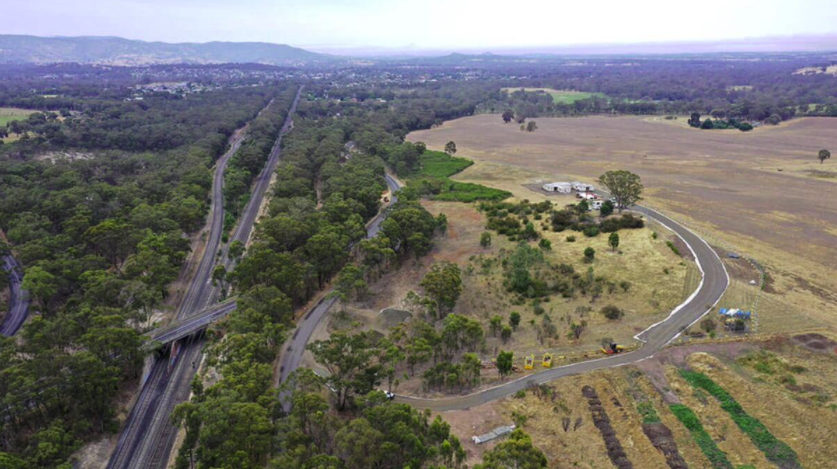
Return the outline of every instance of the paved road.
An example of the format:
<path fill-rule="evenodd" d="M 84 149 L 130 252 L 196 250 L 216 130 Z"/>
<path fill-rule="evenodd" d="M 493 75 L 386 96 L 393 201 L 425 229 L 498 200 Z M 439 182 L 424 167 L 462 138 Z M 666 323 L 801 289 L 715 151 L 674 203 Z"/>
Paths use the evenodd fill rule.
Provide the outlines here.
<path fill-rule="evenodd" d="M 20 329 L 25 321 L 29 311 L 29 297 L 27 292 L 21 288 L 23 276 L 21 267 L 17 260 L 10 255 L 2 257 L 3 263 L 3 269 L 9 274 L 9 286 L 10 290 L 9 305 L 9 310 L 3 321 L 0 325 L 0 335 L 9 337 L 15 335 Z"/>
<path fill-rule="evenodd" d="M 562 377 L 590 372 L 595 370 L 632 364 L 651 357 L 658 351 L 680 335 L 684 329 L 696 322 L 718 302 L 729 284 L 729 277 L 720 259 L 704 240 L 686 228 L 656 211 L 643 207 L 634 207 L 633 210 L 656 220 L 679 236 L 690 248 L 703 275 L 701 283 L 692 295 L 682 304 L 674 309 L 666 319 L 650 327 L 635 337 L 644 343 L 639 350 L 609 357 L 558 367 L 529 375 L 504 384 L 468 395 L 436 399 L 428 399 L 399 396 L 394 399 L 398 402 L 408 403 L 419 409 L 429 409 L 437 411 L 445 411 L 465 409 L 505 397 L 536 384 L 548 382 Z"/>
<path fill-rule="evenodd" d="M 108 464 L 107 469 L 138 468 L 165 468 L 178 430 L 170 424 L 169 416 L 176 405 L 187 400 L 190 393 L 190 385 L 202 355 L 203 338 L 190 336 L 184 340 L 175 343 L 172 352 L 156 360 L 126 423 L 115 450 Z M 215 264 L 223 228 L 223 173 L 230 158 L 242 143 L 239 139 L 232 142 L 230 150 L 221 157 L 217 165 L 213 183 L 209 238 L 201 261 L 177 314 L 177 319 L 182 320 L 198 315 L 212 303 L 219 293 L 217 288 L 212 285 L 211 274 Z M 288 129 L 301 94 L 300 88 L 266 164 L 255 185 L 253 195 L 243 213 L 233 239 L 245 240 L 249 237 L 262 199 L 269 183 L 271 168 L 275 169 L 280 153 L 280 140 Z"/>
<path fill-rule="evenodd" d="M 307 313 L 300 322 L 292 337 L 287 344 L 280 363 L 280 383 L 285 381 L 292 372 L 296 370 L 299 366 L 306 347 L 316 327 L 337 300 L 327 296 L 311 309 Z M 382 210 L 367 226 L 367 235 L 370 239 L 379 233 L 381 224 L 388 214 L 388 210 Z M 393 178 L 386 174 L 385 179 L 391 193 L 393 194 L 402 186 Z M 289 410 L 290 403 L 285 401 L 285 411 Z M 396 203 L 398 199 L 392 195 L 392 204 Z"/>

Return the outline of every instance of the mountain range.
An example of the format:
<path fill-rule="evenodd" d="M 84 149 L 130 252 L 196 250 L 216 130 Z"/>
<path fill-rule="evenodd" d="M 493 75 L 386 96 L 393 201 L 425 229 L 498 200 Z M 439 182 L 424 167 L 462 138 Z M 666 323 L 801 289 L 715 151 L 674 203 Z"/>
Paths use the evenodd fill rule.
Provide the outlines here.
<path fill-rule="evenodd" d="M 299 65 L 333 61 L 333 57 L 286 45 L 260 42 L 232 42 L 176 43 L 150 42 L 113 37 L 43 37 L 23 35 L 0 35 L 0 63 L 34 63 L 38 64 L 64 62 L 129 66 L 168 63 L 191 63 L 202 64 L 225 63 L 257 63 L 273 65 Z"/>

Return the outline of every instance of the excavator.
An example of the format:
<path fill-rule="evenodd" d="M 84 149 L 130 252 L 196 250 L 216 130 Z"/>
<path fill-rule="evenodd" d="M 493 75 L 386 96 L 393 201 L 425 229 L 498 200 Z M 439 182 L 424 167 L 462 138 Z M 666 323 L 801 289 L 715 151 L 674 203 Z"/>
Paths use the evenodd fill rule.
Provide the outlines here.
<path fill-rule="evenodd" d="M 610 355 L 622 353 L 625 349 L 625 347 L 615 343 L 611 343 L 606 347 L 602 347 L 601 352 L 607 355 Z"/>

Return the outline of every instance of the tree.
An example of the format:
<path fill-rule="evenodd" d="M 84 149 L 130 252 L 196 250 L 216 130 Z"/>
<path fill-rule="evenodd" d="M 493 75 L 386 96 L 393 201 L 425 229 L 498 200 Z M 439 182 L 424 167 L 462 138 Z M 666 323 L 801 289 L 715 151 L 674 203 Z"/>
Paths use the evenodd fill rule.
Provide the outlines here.
<path fill-rule="evenodd" d="M 451 156 L 455 154 L 457 150 L 455 142 L 451 141 L 449 141 L 449 142 L 445 144 L 444 151 L 446 153 Z"/>
<path fill-rule="evenodd" d="M 212 275 L 212 282 L 213 286 L 219 286 L 222 292 L 222 298 L 226 297 L 227 277 L 228 273 L 224 265 L 220 264 L 213 269 Z"/>
<path fill-rule="evenodd" d="M 602 205 L 600 209 L 600 214 L 602 217 L 606 217 L 612 214 L 614 210 L 614 205 L 612 201 L 608 200 L 606 200 Z"/>
<path fill-rule="evenodd" d="M 614 251 L 618 248 L 620 241 L 619 236 L 617 232 L 612 232 L 609 237 L 608 242 L 608 243 Z"/>
<path fill-rule="evenodd" d="M 529 121 L 526 125 L 526 131 L 529 132 L 534 132 L 538 127 L 535 121 Z"/>
<path fill-rule="evenodd" d="M 440 214 L 436 217 L 436 221 L 437 229 L 438 229 L 440 233 L 445 234 L 448 226 L 448 221 L 446 215 L 443 213 L 438 213 Z"/>
<path fill-rule="evenodd" d="M 548 462 L 545 454 L 533 445 L 530 437 L 520 429 L 516 429 L 509 435 L 508 439 L 500 443 L 494 448 L 484 454 L 482 463 L 475 465 L 473 469 L 546 469 Z"/>
<path fill-rule="evenodd" d="M 242 257 L 245 252 L 246 248 L 244 243 L 238 240 L 234 240 L 230 245 L 228 251 L 229 258 L 233 260 L 237 261 Z"/>
<path fill-rule="evenodd" d="M 511 122 L 514 117 L 514 113 L 512 110 L 508 109 L 502 113 L 502 118 L 505 124 Z"/>
<path fill-rule="evenodd" d="M 369 381 L 363 377 L 371 375 L 373 382 L 378 380 L 374 368 L 370 368 L 374 350 L 365 333 L 350 335 L 343 333 L 336 333 L 326 340 L 316 341 L 308 345 L 316 361 L 326 367 L 330 375 L 326 380 L 335 393 L 337 409 L 343 410 L 348 406 L 353 395 L 357 393 L 364 394 L 369 391 Z"/>
<path fill-rule="evenodd" d="M 454 307 L 458 298 L 462 291 L 461 273 L 459 267 L 455 264 L 448 262 L 441 262 L 433 265 L 431 269 L 424 277 L 420 283 L 420 285 L 435 303 L 435 310 L 438 318 L 442 318 L 450 310 Z"/>
<path fill-rule="evenodd" d="M 584 255 L 585 261 L 589 263 L 593 261 L 595 257 L 595 249 L 591 247 L 587 247 L 584 251 Z"/>
<path fill-rule="evenodd" d="M 604 316 L 609 320 L 617 320 L 624 316 L 624 312 L 619 308 L 613 305 L 608 305 L 602 308 L 601 313 Z"/>
<path fill-rule="evenodd" d="M 599 177 L 599 182 L 607 188 L 611 194 L 616 200 L 616 204 L 620 212 L 624 209 L 633 205 L 640 200 L 643 186 L 638 175 L 625 170 L 617 170 L 615 171 L 609 171 Z"/>
<path fill-rule="evenodd" d="M 55 296 L 58 291 L 58 279 L 40 266 L 33 266 L 26 269 L 22 284 L 22 288 L 30 292 L 38 301 L 45 313 L 49 313 L 50 300 Z"/>
<path fill-rule="evenodd" d="M 515 311 L 511 311 L 509 318 L 509 323 L 514 330 L 517 330 L 521 320 L 521 314 Z"/>
<path fill-rule="evenodd" d="M 480 237 L 480 246 L 485 249 L 486 249 L 490 247 L 492 243 L 492 236 L 490 232 L 483 232 Z"/>
<path fill-rule="evenodd" d="M 513 367 L 513 361 L 514 353 L 511 351 L 500 351 L 497 357 L 496 362 L 498 370 L 500 376 L 504 378 L 510 374 L 511 374 Z"/>
<path fill-rule="evenodd" d="M 496 337 L 497 333 L 501 331 L 502 325 L 502 316 L 496 315 L 490 318 L 490 329 L 493 337 Z"/>
<path fill-rule="evenodd" d="M 109 261 L 116 270 L 120 273 L 122 263 L 134 249 L 138 240 L 136 238 L 137 233 L 128 223 L 114 219 L 109 219 L 87 230 L 85 238 L 92 247 L 94 251 Z"/>
<path fill-rule="evenodd" d="M 366 294 L 368 290 L 368 285 L 364 277 L 363 271 L 355 265 L 348 264 L 338 273 L 335 285 L 335 293 L 340 299 L 344 301 L 356 299 L 362 299 Z"/>
<path fill-rule="evenodd" d="M 513 331 L 511 327 L 507 325 L 506 325 L 502 327 L 501 333 L 501 337 L 504 344 L 510 339 Z"/>
<path fill-rule="evenodd" d="M 701 122 L 700 118 L 701 116 L 699 113 L 693 112 L 690 116 L 688 123 L 691 127 L 697 128 L 701 126 Z"/>
<path fill-rule="evenodd" d="M 831 155 L 830 151 L 826 149 L 822 149 L 824 150 L 820 150 L 818 154 L 818 158 L 821 164 L 827 159 L 830 159 Z"/>

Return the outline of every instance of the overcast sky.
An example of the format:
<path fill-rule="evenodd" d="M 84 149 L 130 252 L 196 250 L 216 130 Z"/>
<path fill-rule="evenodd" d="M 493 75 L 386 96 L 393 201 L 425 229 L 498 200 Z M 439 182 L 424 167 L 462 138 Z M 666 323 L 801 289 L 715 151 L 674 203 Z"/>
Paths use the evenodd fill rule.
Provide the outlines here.
<path fill-rule="evenodd" d="M 4 0 L 0 33 L 49 36 L 110 35 L 136 39 L 172 42 L 241 41 L 261 41 L 287 44 L 322 50 L 369 48 L 460 50 L 518 48 L 580 44 L 691 41 L 715 41 L 719 39 L 837 33 L 837 0 L 517 0 L 80 0 Z"/>

